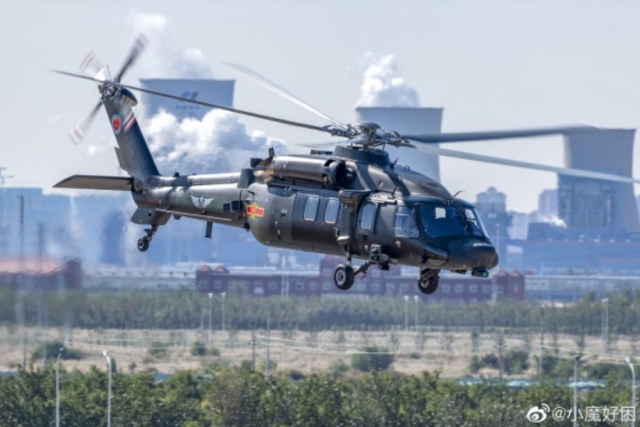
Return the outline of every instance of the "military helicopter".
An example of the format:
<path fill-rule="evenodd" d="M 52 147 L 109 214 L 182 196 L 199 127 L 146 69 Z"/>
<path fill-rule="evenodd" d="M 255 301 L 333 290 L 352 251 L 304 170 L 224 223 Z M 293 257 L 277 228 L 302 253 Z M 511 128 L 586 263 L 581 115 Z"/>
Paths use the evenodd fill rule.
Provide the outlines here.
<path fill-rule="evenodd" d="M 92 75 L 55 71 L 62 74 L 88 80 L 97 83 L 100 100 L 89 116 L 74 131 L 75 138 L 80 140 L 102 104 L 105 109 L 117 143 L 115 150 L 120 167 L 128 173 L 129 177 L 113 176 L 74 175 L 56 184 L 56 188 L 129 191 L 138 206 L 130 221 L 148 226 L 136 245 L 143 252 L 147 250 L 156 232 L 171 219 L 190 218 L 205 222 L 205 237 L 211 238 L 213 223 L 242 228 L 252 233 L 256 240 L 267 246 L 343 256 L 346 261 L 336 267 L 332 278 L 340 290 L 350 290 L 356 276 L 364 276 L 372 266 L 386 271 L 392 263 L 419 267 L 418 289 L 426 295 L 437 291 L 440 271 L 444 270 L 488 278 L 488 271 L 498 265 L 498 256 L 473 205 L 453 195 L 437 181 L 391 161 L 385 149 L 387 145 L 439 155 L 625 183 L 640 183 L 637 179 L 604 173 L 555 167 L 461 152 L 441 148 L 433 144 L 529 137 L 597 131 L 597 129 L 584 126 L 419 135 L 386 131 L 374 123 L 344 124 L 321 112 L 260 75 L 243 66 L 228 64 L 246 76 L 328 121 L 329 125 L 319 126 L 185 98 L 121 83 L 121 79 L 142 51 L 145 39 L 139 39 L 120 70 L 112 79 L 104 69 Z M 157 168 L 138 123 L 133 109 L 137 102 L 132 90 L 319 132 L 344 139 L 333 151 L 313 150 L 307 155 L 279 155 L 271 148 L 264 158 L 251 158 L 248 166 L 236 173 L 227 173 L 162 176 Z M 351 264 L 354 258 L 365 261 L 357 269 Z"/>

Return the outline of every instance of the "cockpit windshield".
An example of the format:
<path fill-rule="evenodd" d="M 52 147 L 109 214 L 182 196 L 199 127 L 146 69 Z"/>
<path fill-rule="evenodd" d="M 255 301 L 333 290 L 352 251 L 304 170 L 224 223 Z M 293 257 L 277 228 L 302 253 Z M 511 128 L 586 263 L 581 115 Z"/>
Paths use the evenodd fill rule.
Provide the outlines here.
<path fill-rule="evenodd" d="M 486 234 L 475 209 L 464 207 L 448 205 L 439 205 L 421 204 L 419 210 L 423 226 L 428 236 L 433 237 L 453 236 L 469 234 L 485 238 Z"/>

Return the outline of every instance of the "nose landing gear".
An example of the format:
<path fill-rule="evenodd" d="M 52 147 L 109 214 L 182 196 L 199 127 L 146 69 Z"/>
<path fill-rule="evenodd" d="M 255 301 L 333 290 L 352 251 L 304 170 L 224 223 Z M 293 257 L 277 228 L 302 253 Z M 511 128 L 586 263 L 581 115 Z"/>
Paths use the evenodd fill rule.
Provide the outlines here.
<path fill-rule="evenodd" d="M 432 294 L 437 290 L 439 283 L 439 269 L 422 269 L 420 275 L 418 282 L 418 287 L 420 291 L 424 294 L 428 295 Z"/>
<path fill-rule="evenodd" d="M 153 225 L 149 228 L 144 230 L 146 234 L 144 237 L 140 238 L 137 242 L 137 247 L 139 251 L 144 252 L 148 250 L 151 241 L 158 228 L 158 225 Z"/>

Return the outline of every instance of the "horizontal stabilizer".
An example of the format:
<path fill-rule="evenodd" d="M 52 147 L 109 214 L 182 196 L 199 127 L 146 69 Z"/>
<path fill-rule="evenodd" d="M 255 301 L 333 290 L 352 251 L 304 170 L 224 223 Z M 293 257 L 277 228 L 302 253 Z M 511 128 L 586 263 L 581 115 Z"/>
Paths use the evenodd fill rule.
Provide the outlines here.
<path fill-rule="evenodd" d="M 101 190 L 124 191 L 130 191 L 133 184 L 133 178 L 129 177 L 96 176 L 89 175 L 74 175 L 67 178 L 54 185 L 54 188 L 64 188 L 90 190 Z"/>

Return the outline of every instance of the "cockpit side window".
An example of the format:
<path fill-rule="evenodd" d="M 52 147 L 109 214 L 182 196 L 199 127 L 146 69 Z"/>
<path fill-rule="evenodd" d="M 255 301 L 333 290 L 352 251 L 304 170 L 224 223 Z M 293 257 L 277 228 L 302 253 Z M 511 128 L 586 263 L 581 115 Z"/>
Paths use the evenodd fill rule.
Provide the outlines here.
<path fill-rule="evenodd" d="M 416 222 L 414 209 L 404 206 L 399 206 L 396 211 L 394 229 L 394 233 L 396 237 L 417 238 L 419 237 L 419 231 Z"/>
<path fill-rule="evenodd" d="M 451 205 L 443 206 L 425 204 L 420 206 L 420 210 L 421 222 L 429 236 L 434 237 L 455 236 L 469 234 L 485 238 L 486 234 L 475 209 L 471 208 Z"/>
<path fill-rule="evenodd" d="M 482 236 L 486 236 L 487 234 L 485 229 L 477 213 L 474 209 L 465 208 L 465 216 L 469 225 L 471 229 L 471 234 Z"/>
<path fill-rule="evenodd" d="M 367 203 L 364 207 L 363 205 L 360 221 L 360 228 L 362 231 L 373 232 L 375 221 L 376 205 L 371 203 Z"/>
<path fill-rule="evenodd" d="M 425 204 L 420 206 L 421 222 L 426 231 L 428 236 L 433 237 L 437 237 L 461 235 L 465 233 L 464 229 L 465 223 L 458 208 L 453 206 L 440 206 Z"/>

